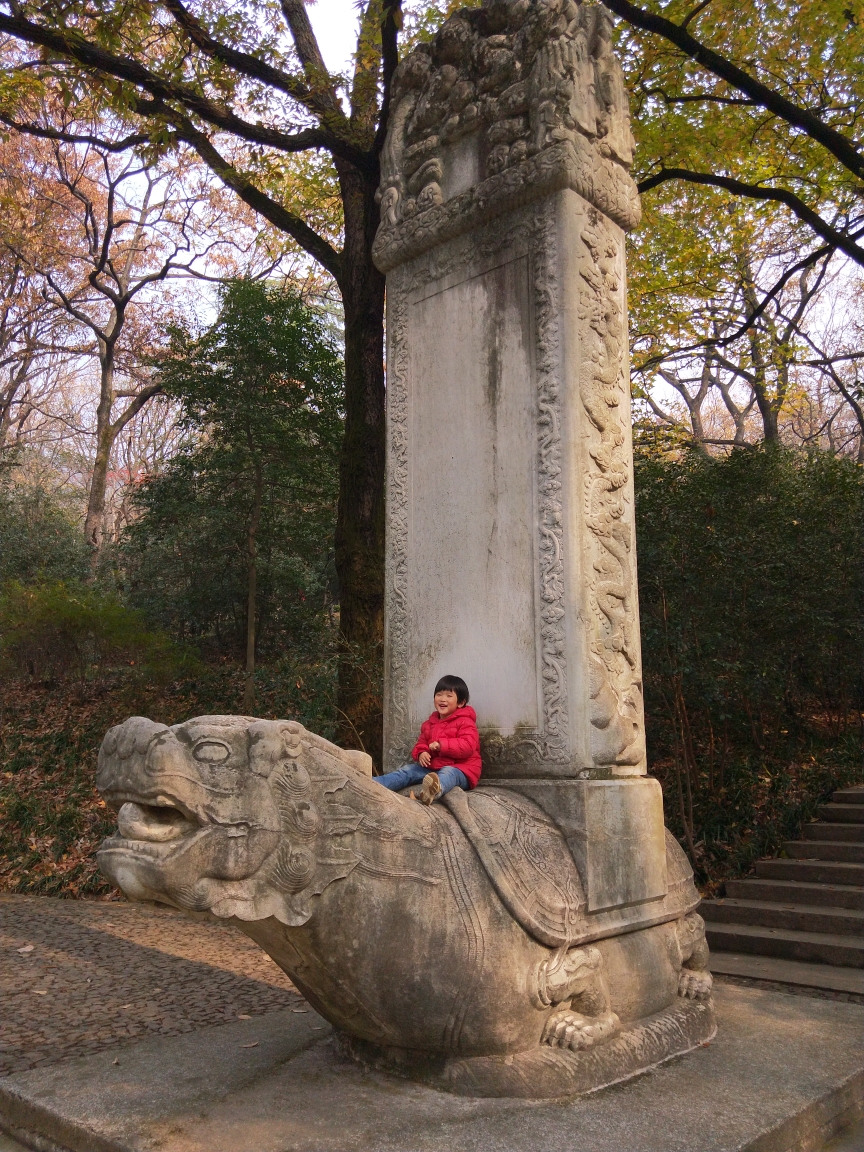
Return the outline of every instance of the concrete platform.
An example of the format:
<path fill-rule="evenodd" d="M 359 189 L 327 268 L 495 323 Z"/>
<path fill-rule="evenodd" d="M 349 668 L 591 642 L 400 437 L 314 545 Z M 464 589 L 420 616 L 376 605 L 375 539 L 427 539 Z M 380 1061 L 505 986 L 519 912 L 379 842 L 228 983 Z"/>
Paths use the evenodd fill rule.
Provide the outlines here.
<path fill-rule="evenodd" d="M 713 1043 L 620 1085 L 574 1100 L 540 1103 L 455 1097 L 336 1061 L 328 1041 L 329 1027 L 312 1013 L 283 1012 L 168 1039 L 152 1038 L 132 1046 L 0 1079 L 0 1120 L 9 1136 L 43 1152 L 325 1152 L 523 1152 L 545 1148 L 597 1152 L 814 1152 L 864 1116 L 864 1006 L 727 985 L 717 987 L 718 1037 Z"/>

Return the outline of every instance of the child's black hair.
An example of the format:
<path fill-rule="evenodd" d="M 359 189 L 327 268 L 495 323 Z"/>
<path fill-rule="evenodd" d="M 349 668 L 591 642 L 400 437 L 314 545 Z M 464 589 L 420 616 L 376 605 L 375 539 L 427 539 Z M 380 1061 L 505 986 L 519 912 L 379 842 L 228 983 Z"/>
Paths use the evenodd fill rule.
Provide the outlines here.
<path fill-rule="evenodd" d="M 463 706 L 469 702 L 470 697 L 467 685 L 463 679 L 457 676 L 449 675 L 445 675 L 439 679 L 434 690 L 434 694 L 446 690 L 450 690 L 456 692 L 458 705 Z"/>

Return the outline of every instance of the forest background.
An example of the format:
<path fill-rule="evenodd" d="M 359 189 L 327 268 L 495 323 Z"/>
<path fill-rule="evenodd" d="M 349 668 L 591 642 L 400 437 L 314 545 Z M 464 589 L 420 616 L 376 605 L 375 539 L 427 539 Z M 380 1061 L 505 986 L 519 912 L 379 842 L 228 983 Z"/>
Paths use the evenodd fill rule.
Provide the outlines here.
<path fill-rule="evenodd" d="M 383 443 L 382 284 L 368 264 L 378 153 L 396 55 L 433 38 L 449 8 L 439 5 L 269 3 L 179 4 L 68 4 L 47 16 L 38 5 L 0 3 L 0 208 L 0 589 L 0 887 L 67 895 L 104 894 L 91 854 L 112 821 L 92 787 L 96 750 L 107 726 L 135 712 L 172 723 L 191 714 L 222 711 L 297 718 L 322 734 L 376 753 L 379 741 Z M 665 788 L 667 816 L 709 891 L 793 834 L 832 787 L 864 778 L 864 377 L 861 120 L 864 4 L 648 4 L 609 1 L 631 103 L 644 222 L 627 241 L 641 607 L 650 764 Z M 357 34 L 345 67 L 326 51 L 334 29 Z"/>

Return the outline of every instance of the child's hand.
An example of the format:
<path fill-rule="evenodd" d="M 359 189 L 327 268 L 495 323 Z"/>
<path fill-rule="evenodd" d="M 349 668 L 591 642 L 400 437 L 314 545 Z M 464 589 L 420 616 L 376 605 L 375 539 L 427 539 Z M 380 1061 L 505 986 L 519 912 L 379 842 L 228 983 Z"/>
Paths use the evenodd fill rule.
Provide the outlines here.
<path fill-rule="evenodd" d="M 436 741 L 432 741 L 429 745 L 430 752 L 434 753 L 438 753 L 440 750 L 440 742 Z"/>
<path fill-rule="evenodd" d="M 431 761 L 431 754 L 427 751 L 422 751 L 419 756 L 419 762 L 421 766 L 425 768 L 429 768 Z"/>

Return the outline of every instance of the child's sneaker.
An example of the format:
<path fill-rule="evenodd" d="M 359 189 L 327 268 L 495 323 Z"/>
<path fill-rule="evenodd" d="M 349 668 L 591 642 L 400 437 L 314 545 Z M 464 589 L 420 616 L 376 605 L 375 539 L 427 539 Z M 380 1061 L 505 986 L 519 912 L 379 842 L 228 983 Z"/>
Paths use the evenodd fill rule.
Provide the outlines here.
<path fill-rule="evenodd" d="M 437 772 L 430 772 L 424 777 L 419 798 L 421 802 L 430 806 L 441 793 L 442 789 L 439 777 Z"/>

